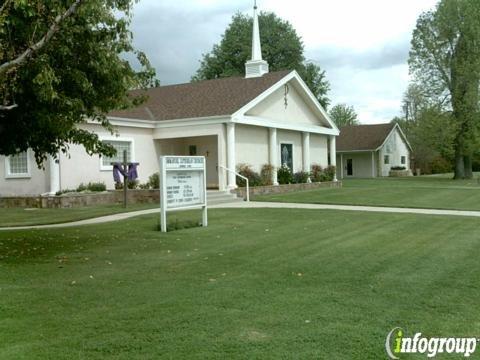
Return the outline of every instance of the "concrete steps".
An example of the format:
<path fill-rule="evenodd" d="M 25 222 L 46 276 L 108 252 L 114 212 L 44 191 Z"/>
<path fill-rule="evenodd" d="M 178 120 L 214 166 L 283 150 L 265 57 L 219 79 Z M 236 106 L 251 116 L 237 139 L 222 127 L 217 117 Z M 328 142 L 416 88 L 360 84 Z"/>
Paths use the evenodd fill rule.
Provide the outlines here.
<path fill-rule="evenodd" d="M 242 199 L 237 197 L 236 195 L 229 192 L 214 190 L 208 190 L 207 193 L 207 203 L 209 206 L 213 205 L 217 205 L 237 202 L 241 202 L 244 200 Z"/>

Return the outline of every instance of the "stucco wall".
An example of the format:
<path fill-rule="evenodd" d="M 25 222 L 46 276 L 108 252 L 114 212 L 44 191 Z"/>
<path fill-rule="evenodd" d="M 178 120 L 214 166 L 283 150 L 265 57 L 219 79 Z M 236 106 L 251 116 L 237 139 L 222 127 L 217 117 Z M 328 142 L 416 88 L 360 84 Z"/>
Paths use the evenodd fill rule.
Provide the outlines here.
<path fill-rule="evenodd" d="M 61 176 L 60 181 L 62 189 L 72 189 L 78 187 L 79 183 L 98 182 L 103 182 L 107 185 L 107 189 L 114 189 L 114 184 L 112 170 L 101 170 L 101 158 L 97 155 L 89 156 L 85 151 L 83 146 L 75 145 L 71 145 L 69 152 L 70 158 L 62 154 L 60 157 L 60 170 Z M 143 183 L 147 182 L 149 176 L 158 171 L 158 150 L 152 137 L 152 129 L 117 127 L 119 135 L 117 140 L 128 139 L 133 140 L 133 160 L 140 163 L 138 170 L 139 178 L 139 182 Z M 90 131 L 94 131 L 98 134 L 100 138 L 114 138 L 109 132 L 97 125 L 86 125 L 82 127 Z"/>
<path fill-rule="evenodd" d="M 263 118 L 291 123 L 315 125 L 327 124 L 326 120 L 318 117 L 321 115 L 315 113 L 315 111 L 302 97 L 295 87 L 293 83 L 290 82 L 287 97 L 287 106 L 285 106 L 285 88 L 281 87 L 252 109 L 246 113 L 246 115 L 263 117 Z"/>
<path fill-rule="evenodd" d="M 35 161 L 33 151 L 28 151 L 29 159 L 29 163 L 31 178 L 6 178 L 6 172 L 5 157 L 0 155 L 0 196 L 21 195 L 36 195 L 48 192 L 49 190 L 49 172 L 48 161 L 45 165 L 45 171 L 38 168 Z"/>
<path fill-rule="evenodd" d="M 328 136 L 315 134 L 310 134 L 310 159 L 312 164 L 316 164 L 320 165 L 324 168 L 328 166 Z"/>
<path fill-rule="evenodd" d="M 381 176 L 388 176 L 391 167 L 396 166 L 403 166 L 410 170 L 410 153 L 407 145 L 400 134 L 397 128 L 390 135 L 383 146 L 378 153 L 380 154 L 378 163 L 380 167 Z M 389 155 L 390 159 L 389 164 L 384 164 L 384 155 Z M 401 164 L 401 156 L 406 156 L 406 164 Z"/>
<path fill-rule="evenodd" d="M 259 172 L 262 166 L 269 163 L 269 132 L 268 128 L 255 126 L 239 125 L 237 123 L 235 132 L 236 146 L 236 164 L 247 164 L 251 166 L 253 170 Z M 293 144 L 293 166 L 295 172 L 303 170 L 303 155 L 302 132 L 283 130 L 277 130 L 277 131 L 277 159 L 280 164 L 280 144 L 285 143 Z M 310 160 L 311 164 L 318 164 L 324 167 L 328 166 L 328 137 L 324 135 L 310 134 Z"/>
<path fill-rule="evenodd" d="M 269 132 L 268 128 L 254 126 L 238 125 L 237 123 L 235 130 L 236 164 L 246 164 L 251 165 L 253 170 L 259 172 L 264 164 L 269 164 Z"/>

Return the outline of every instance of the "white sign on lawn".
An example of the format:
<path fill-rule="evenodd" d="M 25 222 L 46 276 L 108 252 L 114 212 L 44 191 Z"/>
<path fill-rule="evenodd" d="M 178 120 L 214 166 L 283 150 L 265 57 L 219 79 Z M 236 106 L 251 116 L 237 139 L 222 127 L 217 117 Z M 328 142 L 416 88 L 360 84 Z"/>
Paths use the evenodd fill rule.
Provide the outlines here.
<path fill-rule="evenodd" d="M 206 174 L 205 171 L 205 157 L 199 156 L 162 156 L 160 159 L 160 192 L 161 222 L 162 232 L 167 232 L 166 219 L 166 215 L 167 211 L 171 211 L 184 209 L 203 208 L 203 218 L 202 225 L 207 226 Z"/>

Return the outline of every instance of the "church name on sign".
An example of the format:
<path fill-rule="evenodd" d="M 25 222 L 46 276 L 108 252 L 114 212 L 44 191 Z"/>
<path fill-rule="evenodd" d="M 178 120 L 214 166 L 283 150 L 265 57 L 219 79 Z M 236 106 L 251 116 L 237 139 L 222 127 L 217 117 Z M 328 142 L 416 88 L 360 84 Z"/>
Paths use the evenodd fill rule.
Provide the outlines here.
<path fill-rule="evenodd" d="M 204 163 L 205 159 L 202 157 L 166 157 L 166 170 L 175 169 L 200 169 L 204 168 Z"/>

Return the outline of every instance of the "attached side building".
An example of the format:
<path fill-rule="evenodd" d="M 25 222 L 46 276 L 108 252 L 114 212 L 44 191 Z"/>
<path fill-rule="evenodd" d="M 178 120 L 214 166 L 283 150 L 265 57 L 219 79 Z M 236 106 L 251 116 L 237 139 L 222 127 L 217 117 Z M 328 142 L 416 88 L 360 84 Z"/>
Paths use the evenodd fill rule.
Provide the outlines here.
<path fill-rule="evenodd" d="M 387 124 L 346 126 L 340 129 L 340 135 L 337 140 L 337 175 L 340 179 L 352 177 L 353 178 L 362 178 L 383 177 L 388 176 L 392 167 L 404 167 L 410 170 L 410 163 L 411 147 L 405 135 L 398 124 L 389 123 Z"/>

